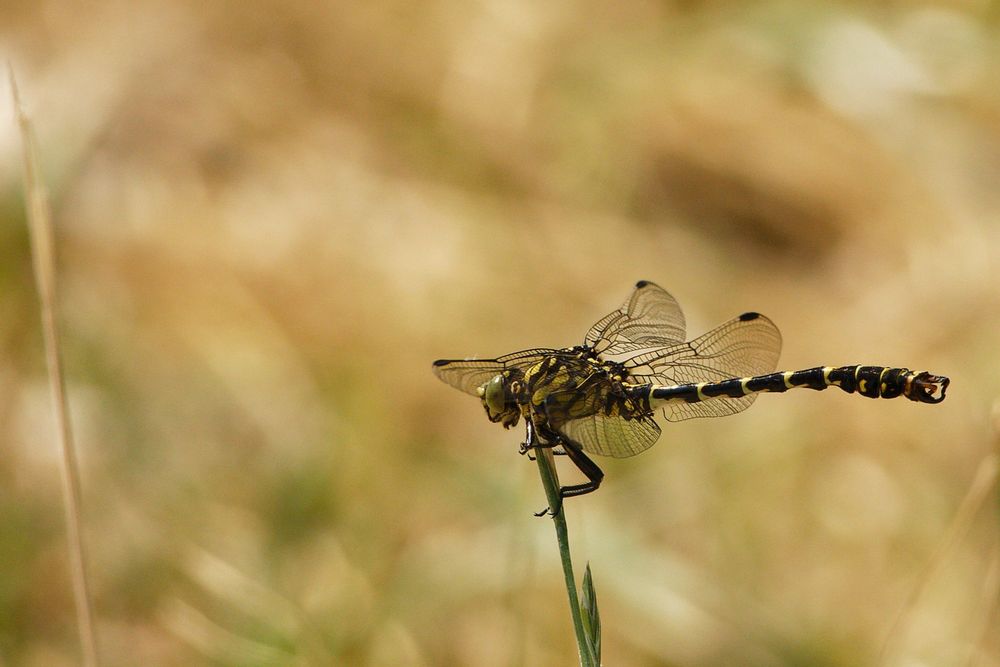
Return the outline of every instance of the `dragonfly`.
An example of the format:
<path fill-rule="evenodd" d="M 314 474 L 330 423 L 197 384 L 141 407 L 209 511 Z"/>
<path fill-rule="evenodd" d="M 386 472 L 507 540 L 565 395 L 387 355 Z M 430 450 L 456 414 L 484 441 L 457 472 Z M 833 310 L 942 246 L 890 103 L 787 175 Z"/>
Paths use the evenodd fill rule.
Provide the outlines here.
<path fill-rule="evenodd" d="M 775 371 L 782 344 L 780 332 L 771 320 L 756 312 L 746 312 L 693 339 L 687 341 L 685 319 L 679 304 L 668 292 L 651 281 L 639 281 L 624 304 L 595 323 L 586 334 L 583 344 L 559 349 L 533 348 L 490 359 L 444 359 L 433 362 L 432 371 L 444 382 L 479 399 L 490 421 L 511 428 L 524 418 L 528 436 L 519 453 L 525 454 L 541 446 L 566 455 L 588 480 L 584 483 L 560 486 L 560 498 L 583 495 L 598 490 L 605 473 L 588 455 L 628 458 L 649 449 L 662 433 L 653 416 L 660 410 L 668 422 L 733 415 L 747 409 L 761 392 L 783 392 L 795 388 L 822 390 L 832 386 L 870 398 L 894 398 L 902 396 L 919 403 L 937 404 L 944 400 L 950 380 L 944 376 L 904 368 L 867 365 L 823 366 L 795 371 Z"/>

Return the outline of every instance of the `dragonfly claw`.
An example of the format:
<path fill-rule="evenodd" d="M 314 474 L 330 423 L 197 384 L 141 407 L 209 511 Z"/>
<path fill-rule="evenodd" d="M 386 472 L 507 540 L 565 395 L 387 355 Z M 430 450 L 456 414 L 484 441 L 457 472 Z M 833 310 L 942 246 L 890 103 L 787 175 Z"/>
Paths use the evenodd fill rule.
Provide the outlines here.
<path fill-rule="evenodd" d="M 547 515 L 554 517 L 558 516 L 561 512 L 562 508 L 562 502 L 560 502 L 558 506 L 554 512 L 551 507 L 547 506 L 538 512 L 534 513 L 534 516 L 539 517 L 543 517 Z"/>

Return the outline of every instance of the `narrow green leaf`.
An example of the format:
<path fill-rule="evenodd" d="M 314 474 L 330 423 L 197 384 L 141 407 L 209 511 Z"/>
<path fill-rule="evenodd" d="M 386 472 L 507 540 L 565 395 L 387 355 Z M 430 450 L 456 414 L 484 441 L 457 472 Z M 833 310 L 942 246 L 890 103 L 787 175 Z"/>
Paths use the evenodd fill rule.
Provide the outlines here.
<path fill-rule="evenodd" d="M 583 581 L 582 602 L 583 620 L 588 642 L 593 656 L 599 666 L 601 661 L 601 626 L 596 591 L 594 586 L 589 561 L 586 566 Z"/>

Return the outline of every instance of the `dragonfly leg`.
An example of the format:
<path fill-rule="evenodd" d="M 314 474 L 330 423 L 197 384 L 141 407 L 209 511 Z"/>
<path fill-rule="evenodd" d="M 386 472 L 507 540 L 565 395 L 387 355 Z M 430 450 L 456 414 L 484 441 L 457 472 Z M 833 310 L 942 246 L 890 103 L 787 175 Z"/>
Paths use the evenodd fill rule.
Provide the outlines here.
<path fill-rule="evenodd" d="M 562 508 L 561 499 L 586 494 L 597 490 L 603 480 L 604 474 L 600 467 L 584 453 L 579 445 L 545 425 L 537 425 L 531 420 L 526 420 L 526 441 L 520 445 L 520 454 L 526 454 L 533 460 L 530 450 L 543 447 L 551 448 L 554 455 L 566 455 L 587 478 L 587 482 L 581 484 L 561 486 L 559 490 L 560 503 L 554 512 L 548 507 L 536 513 L 535 516 L 558 515 Z"/>
<path fill-rule="evenodd" d="M 555 450 L 554 448 L 561 446 L 563 438 L 557 433 L 551 429 L 542 425 L 537 425 L 531 420 L 526 420 L 526 441 L 521 443 L 519 447 L 519 454 L 523 455 L 527 454 L 532 461 L 534 458 L 529 452 L 534 449 L 545 448 L 553 449 L 553 455 L 564 455 L 565 451 Z"/>
<path fill-rule="evenodd" d="M 525 422 L 526 428 L 526 440 L 519 445 L 519 454 L 523 455 L 527 454 L 529 459 L 534 460 L 534 457 L 529 452 L 538 446 L 537 438 L 532 420 L 526 418 Z"/>
<path fill-rule="evenodd" d="M 588 482 L 575 485 L 561 486 L 560 491 L 561 498 L 583 495 L 597 490 L 603 480 L 604 474 L 600 467 L 584 453 L 580 447 L 572 441 L 563 439 L 562 444 L 566 454 L 577 467 L 587 478 Z"/>
<path fill-rule="evenodd" d="M 522 443 L 522 446 L 519 452 L 522 455 L 527 455 L 528 459 L 532 461 L 536 461 L 536 456 L 529 451 L 534 448 L 525 447 Z M 568 454 L 564 451 L 558 450 L 553 448 L 552 453 L 555 456 L 564 456 Z M 543 444 L 538 446 L 544 446 Z"/>
<path fill-rule="evenodd" d="M 520 444 L 519 453 L 523 455 L 527 455 L 530 460 L 537 458 L 530 453 L 531 450 L 546 445 L 538 441 L 534 424 L 531 419 L 526 419 L 526 441 Z M 534 512 L 534 516 L 539 517 L 545 516 L 551 510 L 548 506 L 538 512 Z"/>
<path fill-rule="evenodd" d="M 519 454 L 528 456 L 529 460 L 535 461 L 536 457 L 530 452 L 534 449 L 554 446 L 546 442 L 540 440 L 536 434 L 536 428 L 532 419 L 525 419 L 526 429 L 526 440 L 519 445 Z"/>
<path fill-rule="evenodd" d="M 549 514 L 554 517 L 562 511 L 562 499 L 586 494 L 597 490 L 602 482 L 604 474 L 600 467 L 583 452 L 581 448 L 572 441 L 560 437 L 560 443 L 565 453 L 583 474 L 587 477 L 588 481 L 580 484 L 561 486 L 559 490 L 560 500 L 559 506 L 553 511 L 548 507 L 534 514 L 539 517 Z"/>
<path fill-rule="evenodd" d="M 546 447 L 552 449 L 554 454 L 556 453 L 554 448 L 561 444 L 561 436 L 560 436 L 544 426 L 536 427 L 532 419 L 526 419 L 526 441 L 521 444 L 520 451 L 522 455 L 526 454 L 533 461 L 536 457 L 529 452 L 533 449 Z M 534 513 L 534 516 L 541 517 L 550 514 L 555 517 L 561 510 L 561 494 L 558 508 L 553 512 L 549 506 L 547 506 L 539 511 Z M 541 440 L 538 436 L 539 431 L 543 435 Z"/>

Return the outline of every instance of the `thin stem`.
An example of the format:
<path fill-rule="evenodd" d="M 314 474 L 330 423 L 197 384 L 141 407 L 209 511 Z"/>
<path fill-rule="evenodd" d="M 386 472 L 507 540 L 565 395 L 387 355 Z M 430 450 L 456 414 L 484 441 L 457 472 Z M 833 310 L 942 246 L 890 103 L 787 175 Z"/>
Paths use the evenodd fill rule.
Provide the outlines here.
<path fill-rule="evenodd" d="M 590 650 L 582 617 L 574 576 L 569 545 L 568 531 L 559 490 L 559 483 L 551 448 L 547 447 L 539 447 L 534 449 L 540 474 L 549 504 L 549 511 L 554 523 L 567 592 L 580 658 L 580 662 L 583 667 L 599 667 Z M 533 425 L 528 421 L 528 445 L 535 444 L 535 435 Z"/>
<path fill-rule="evenodd" d="M 961 502 L 944 536 L 938 543 L 928 562 L 925 566 L 916 586 L 912 589 L 904 605 L 898 610 L 887 634 L 881 653 L 881 664 L 890 664 L 898 660 L 899 648 L 906 630 L 904 622 L 909 621 L 917 604 L 932 581 L 938 577 L 943 565 L 963 536 L 968 533 L 975 515 L 991 496 L 1000 478 L 1000 458 L 995 454 L 988 454 L 980 463 L 966 493 Z"/>
<path fill-rule="evenodd" d="M 58 428 L 57 437 L 60 450 L 63 493 L 72 580 L 84 667 L 95 667 L 99 664 L 96 636 L 93 620 L 93 607 L 89 591 L 82 528 L 79 471 L 69 415 L 65 383 L 59 346 L 59 334 L 55 300 L 55 275 L 51 221 L 45 191 L 38 175 L 34 139 L 30 122 L 22 108 L 12 67 L 9 67 L 9 78 L 22 139 L 25 180 L 25 196 L 33 259 L 33 265 L 39 297 L 45 354 L 48 369 L 50 389 Z"/>

